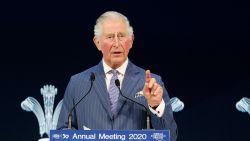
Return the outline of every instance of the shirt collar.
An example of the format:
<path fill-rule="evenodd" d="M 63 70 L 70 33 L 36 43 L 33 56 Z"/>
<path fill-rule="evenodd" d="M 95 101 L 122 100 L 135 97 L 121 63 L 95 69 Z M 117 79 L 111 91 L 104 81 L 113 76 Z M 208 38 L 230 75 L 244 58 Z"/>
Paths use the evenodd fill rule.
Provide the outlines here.
<path fill-rule="evenodd" d="M 125 75 L 125 73 L 128 63 L 128 57 L 123 64 L 118 68 L 116 69 L 119 73 L 120 74 Z M 104 59 L 102 59 L 104 71 L 105 73 L 106 74 L 110 72 L 111 69 L 112 71 L 112 68 L 105 63 Z"/>

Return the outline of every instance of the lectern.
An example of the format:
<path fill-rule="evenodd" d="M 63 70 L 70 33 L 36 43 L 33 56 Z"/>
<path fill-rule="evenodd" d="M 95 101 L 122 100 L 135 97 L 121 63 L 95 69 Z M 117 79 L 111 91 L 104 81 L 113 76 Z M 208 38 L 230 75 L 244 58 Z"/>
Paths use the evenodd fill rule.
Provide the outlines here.
<path fill-rule="evenodd" d="M 51 130 L 50 133 L 50 141 L 70 141 L 83 140 L 94 141 L 98 140 L 103 141 L 170 141 L 170 131 L 168 130 Z"/>

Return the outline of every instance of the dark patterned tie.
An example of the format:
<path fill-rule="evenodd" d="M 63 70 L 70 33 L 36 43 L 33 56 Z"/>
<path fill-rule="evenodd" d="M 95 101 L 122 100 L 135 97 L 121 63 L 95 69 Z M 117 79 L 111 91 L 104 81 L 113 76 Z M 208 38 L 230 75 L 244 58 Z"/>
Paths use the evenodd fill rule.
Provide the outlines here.
<path fill-rule="evenodd" d="M 111 110 L 114 115 L 116 115 L 117 106 L 119 94 L 119 91 L 116 85 L 115 84 L 115 80 L 118 79 L 117 74 L 118 73 L 117 70 L 111 70 L 111 71 L 113 75 L 110 81 L 109 89 L 109 93 L 111 105 Z"/>

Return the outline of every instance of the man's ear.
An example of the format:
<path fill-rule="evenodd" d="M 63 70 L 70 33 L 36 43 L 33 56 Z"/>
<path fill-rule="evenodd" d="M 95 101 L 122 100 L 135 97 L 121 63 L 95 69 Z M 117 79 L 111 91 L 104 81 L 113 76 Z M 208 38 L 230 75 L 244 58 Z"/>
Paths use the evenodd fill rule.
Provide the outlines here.
<path fill-rule="evenodd" d="M 100 43 L 99 39 L 95 36 L 94 35 L 93 42 L 94 42 L 96 47 L 97 47 L 97 49 L 101 51 L 100 44 Z"/>
<path fill-rule="evenodd" d="M 131 47 L 130 48 L 134 47 L 133 46 L 134 38 L 134 34 L 132 34 L 130 41 L 131 46 L 130 44 Z"/>
<path fill-rule="evenodd" d="M 131 39 L 133 43 L 135 36 L 134 38 L 134 34 L 133 33 Z"/>

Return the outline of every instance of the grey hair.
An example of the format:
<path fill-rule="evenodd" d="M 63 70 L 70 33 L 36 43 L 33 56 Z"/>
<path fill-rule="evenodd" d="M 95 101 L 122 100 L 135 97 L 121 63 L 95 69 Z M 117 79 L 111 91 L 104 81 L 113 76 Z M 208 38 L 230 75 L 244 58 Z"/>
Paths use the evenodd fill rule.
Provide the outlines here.
<path fill-rule="evenodd" d="M 97 38 L 98 37 L 102 34 L 102 27 L 101 29 L 102 24 L 106 19 L 111 18 L 111 19 L 114 18 L 119 18 L 124 21 L 124 22 L 127 26 L 127 29 L 129 37 L 132 37 L 133 33 L 133 28 L 130 24 L 128 19 L 127 18 L 127 17 L 120 13 L 115 11 L 108 11 L 104 13 L 96 20 L 96 23 L 94 27 L 94 34 Z"/>

